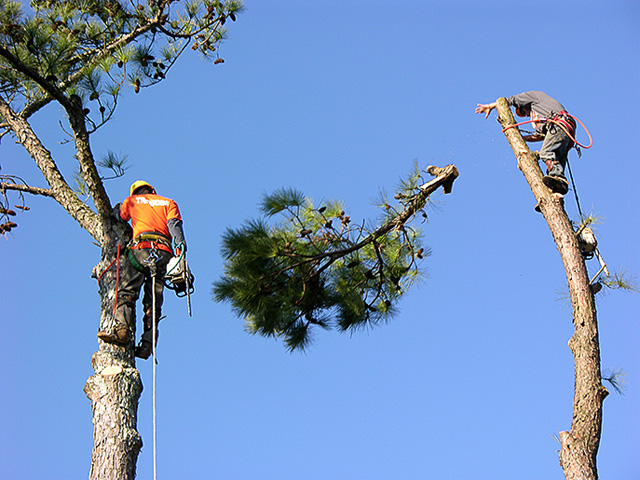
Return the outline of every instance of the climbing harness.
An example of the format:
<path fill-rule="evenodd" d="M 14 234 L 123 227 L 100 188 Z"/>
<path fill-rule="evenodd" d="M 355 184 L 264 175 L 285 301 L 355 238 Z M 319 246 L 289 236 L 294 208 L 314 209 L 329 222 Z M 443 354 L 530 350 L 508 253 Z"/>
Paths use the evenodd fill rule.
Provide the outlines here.
<path fill-rule="evenodd" d="M 583 123 L 576 117 L 566 112 L 560 112 L 551 116 L 551 118 L 547 119 L 547 122 L 553 123 L 559 126 L 569 136 L 576 146 L 581 148 L 588 149 L 592 147 L 593 141 L 589 131 Z M 576 121 L 583 127 L 589 138 L 589 145 L 584 145 L 580 143 L 574 138 L 575 132 L 575 126 L 573 129 L 574 135 L 571 134 L 567 128 L 568 123 L 567 118 L 574 120 L 574 125 Z"/>
<path fill-rule="evenodd" d="M 159 233 L 149 231 L 151 232 L 142 232 L 132 239 L 131 246 L 133 248 L 148 248 L 152 244 L 161 244 L 171 249 L 171 240 L 167 237 Z M 146 241 L 147 245 L 144 244 Z"/>
<path fill-rule="evenodd" d="M 539 119 L 537 123 L 551 123 L 559 126 L 569 137 L 574 142 L 574 146 L 581 157 L 580 148 L 588 149 L 592 147 L 593 141 L 589 131 L 583 123 L 576 117 L 564 111 L 556 113 L 552 113 L 547 119 Z M 575 124 L 576 121 L 583 127 L 589 138 L 589 145 L 584 145 L 578 142 L 575 138 Z M 532 120 L 527 120 L 522 122 L 516 123 L 503 128 L 502 133 L 512 128 L 527 124 L 532 123 Z"/>

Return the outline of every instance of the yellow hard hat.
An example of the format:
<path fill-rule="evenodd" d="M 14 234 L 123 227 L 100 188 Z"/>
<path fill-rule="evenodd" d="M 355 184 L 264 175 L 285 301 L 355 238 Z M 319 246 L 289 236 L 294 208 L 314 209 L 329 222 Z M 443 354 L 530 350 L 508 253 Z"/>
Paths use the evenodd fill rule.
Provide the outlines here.
<path fill-rule="evenodd" d="M 133 195 L 135 191 L 139 188 L 143 186 L 148 186 L 155 194 L 155 189 L 147 182 L 142 180 L 138 180 L 133 183 L 130 188 L 130 195 Z"/>

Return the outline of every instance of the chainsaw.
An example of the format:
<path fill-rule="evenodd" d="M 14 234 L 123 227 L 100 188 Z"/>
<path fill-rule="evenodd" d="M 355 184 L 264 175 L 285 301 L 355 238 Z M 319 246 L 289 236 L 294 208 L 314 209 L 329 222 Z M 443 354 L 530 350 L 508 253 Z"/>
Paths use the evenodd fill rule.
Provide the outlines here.
<path fill-rule="evenodd" d="M 187 296 L 188 312 L 189 316 L 192 316 L 190 295 L 194 292 L 194 282 L 195 278 L 189 268 L 188 264 L 184 255 L 172 257 L 167 266 L 167 272 L 164 278 L 165 286 L 167 288 L 174 291 L 179 298 Z"/>

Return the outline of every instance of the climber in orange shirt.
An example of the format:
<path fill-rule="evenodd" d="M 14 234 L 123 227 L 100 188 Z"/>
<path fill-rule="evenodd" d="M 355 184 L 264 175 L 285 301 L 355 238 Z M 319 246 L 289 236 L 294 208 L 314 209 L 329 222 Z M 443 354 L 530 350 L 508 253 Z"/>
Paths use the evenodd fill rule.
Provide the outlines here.
<path fill-rule="evenodd" d="M 148 359 L 153 349 L 152 341 L 155 327 L 155 338 L 157 343 L 158 334 L 157 325 L 161 316 L 164 285 L 163 278 L 166 272 L 167 264 L 174 254 L 186 253 L 186 246 L 179 208 L 174 200 L 157 195 L 155 189 L 146 181 L 136 181 L 131 185 L 130 195 L 113 210 L 116 218 L 126 222 L 130 220 L 133 228 L 133 239 L 127 250 L 127 261 L 122 262 L 117 294 L 117 305 L 115 309 L 115 326 L 112 332 L 99 331 L 98 337 L 106 342 L 124 345 L 134 340 L 135 322 L 135 304 L 139 296 L 141 288 L 144 284 L 143 307 L 144 315 L 143 320 L 144 330 L 139 344 L 134 351 L 137 358 Z M 153 299 L 155 295 L 155 321 L 153 321 Z"/>

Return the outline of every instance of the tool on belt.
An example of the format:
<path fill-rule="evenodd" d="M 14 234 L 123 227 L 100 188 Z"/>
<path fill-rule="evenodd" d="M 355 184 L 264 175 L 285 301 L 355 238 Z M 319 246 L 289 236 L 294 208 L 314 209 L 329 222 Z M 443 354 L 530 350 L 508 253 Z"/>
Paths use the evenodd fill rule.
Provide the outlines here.
<path fill-rule="evenodd" d="M 184 254 L 184 247 L 179 256 L 175 256 L 170 259 L 167 265 L 167 271 L 164 278 L 165 286 L 167 288 L 174 291 L 178 297 L 187 297 L 188 311 L 189 316 L 192 316 L 190 295 L 194 292 L 194 282 L 195 278 L 190 270 Z"/>

